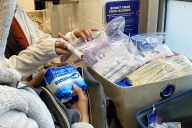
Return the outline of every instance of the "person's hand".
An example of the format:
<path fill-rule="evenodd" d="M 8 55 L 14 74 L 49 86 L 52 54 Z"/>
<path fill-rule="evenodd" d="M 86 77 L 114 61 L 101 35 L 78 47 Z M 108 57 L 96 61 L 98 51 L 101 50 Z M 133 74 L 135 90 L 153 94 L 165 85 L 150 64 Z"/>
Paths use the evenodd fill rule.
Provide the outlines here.
<path fill-rule="evenodd" d="M 26 83 L 27 86 L 31 86 L 35 88 L 37 88 L 41 86 L 42 85 L 42 81 L 44 76 L 46 72 L 46 70 L 44 69 L 38 73 L 30 82 Z M 63 63 L 59 63 L 52 66 L 50 67 L 58 67 L 68 65 L 68 63 L 66 62 L 61 62 Z"/>
<path fill-rule="evenodd" d="M 56 42 L 55 45 L 55 51 L 57 55 L 62 55 L 62 54 L 66 55 L 70 55 L 72 53 L 68 50 L 67 45 L 65 42 Z"/>
<path fill-rule="evenodd" d="M 99 30 L 94 28 L 90 29 L 79 28 L 74 31 L 73 32 L 74 35 L 78 38 L 83 38 L 81 39 L 85 42 L 92 40 L 90 39 L 94 39 L 93 38 L 92 32 L 94 31 L 98 31 Z"/>
<path fill-rule="evenodd" d="M 57 38 L 62 38 L 68 42 L 69 43 L 71 43 L 69 38 L 64 36 L 63 34 L 59 32 L 57 35 Z"/>
<path fill-rule="evenodd" d="M 86 93 L 82 91 L 83 90 L 76 85 L 73 85 L 74 91 L 77 93 L 78 97 L 78 101 L 75 102 L 71 104 L 69 102 L 67 105 L 68 108 L 73 109 L 78 109 L 80 111 L 81 117 L 81 122 L 84 122 L 89 123 L 88 107 L 88 100 L 87 95 Z"/>
<path fill-rule="evenodd" d="M 35 88 L 37 88 L 41 86 L 42 85 L 42 81 L 44 76 L 46 72 L 46 70 L 44 69 L 38 73 L 30 82 L 26 83 L 27 86 L 31 86 Z"/>

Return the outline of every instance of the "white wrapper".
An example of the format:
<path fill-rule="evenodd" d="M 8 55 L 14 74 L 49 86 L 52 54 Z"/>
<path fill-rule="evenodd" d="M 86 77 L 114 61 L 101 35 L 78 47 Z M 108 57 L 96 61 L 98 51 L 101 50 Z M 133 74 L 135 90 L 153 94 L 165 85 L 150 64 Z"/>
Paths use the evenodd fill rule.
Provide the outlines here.
<path fill-rule="evenodd" d="M 111 81 L 113 83 L 117 83 L 124 79 L 127 74 L 129 73 L 131 67 L 127 66 L 124 67 L 114 75 L 108 80 Z"/>
<path fill-rule="evenodd" d="M 122 59 L 118 59 L 116 62 L 112 63 L 110 67 L 106 69 L 102 72 L 102 76 L 105 76 L 107 74 L 120 64 L 123 60 Z"/>
<path fill-rule="evenodd" d="M 164 62 L 164 60 L 162 59 L 158 59 L 153 61 L 152 61 L 146 64 L 135 71 L 128 76 L 128 78 L 132 79 L 136 76 L 139 76 L 139 74 L 144 74 L 144 73 L 149 71 L 155 68 Z"/>
<path fill-rule="evenodd" d="M 165 65 L 161 65 L 156 68 L 144 74 L 143 77 L 139 78 L 141 79 L 136 81 L 130 80 L 133 85 L 136 86 L 134 85 L 139 85 L 147 83 L 147 81 L 148 81 L 152 78 L 162 70 L 163 70 L 164 66 Z"/>
<path fill-rule="evenodd" d="M 158 59 L 150 62 L 138 69 L 128 76 L 127 77 L 129 80 L 134 82 L 137 81 L 146 76 L 147 73 L 150 72 L 163 64 L 164 60 L 162 59 Z"/>
<path fill-rule="evenodd" d="M 67 47 L 69 51 L 70 51 L 76 56 L 81 59 L 83 58 L 83 54 L 80 52 L 69 43 L 65 40 L 61 38 L 60 37 L 58 41 L 65 42 L 63 43 L 67 44 Z"/>
<path fill-rule="evenodd" d="M 178 77 L 178 72 L 174 70 L 173 71 L 166 74 L 161 77 L 162 78 L 157 79 L 157 81 L 168 79 L 175 78 L 173 77 Z"/>
<path fill-rule="evenodd" d="M 124 61 L 116 67 L 110 72 L 105 75 L 107 76 L 103 76 L 107 79 L 109 79 L 110 78 L 120 70 L 124 67 L 128 65 L 127 61 Z"/>

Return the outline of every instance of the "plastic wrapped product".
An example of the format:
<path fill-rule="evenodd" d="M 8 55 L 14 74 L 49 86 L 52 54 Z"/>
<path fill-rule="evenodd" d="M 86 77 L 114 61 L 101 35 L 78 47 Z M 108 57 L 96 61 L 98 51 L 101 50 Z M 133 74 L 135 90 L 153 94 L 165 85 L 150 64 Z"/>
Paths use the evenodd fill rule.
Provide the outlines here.
<path fill-rule="evenodd" d="M 174 56 L 173 52 L 171 51 L 167 45 L 163 44 L 164 45 L 160 45 L 156 47 L 152 50 L 146 51 L 144 51 L 140 52 L 143 54 L 144 58 L 146 58 L 147 61 L 150 61 L 155 60 L 159 58 L 163 58 L 169 56 Z"/>
<path fill-rule="evenodd" d="M 131 82 L 134 86 L 137 85 L 145 84 L 146 83 L 157 74 L 164 69 L 164 65 L 162 65 L 164 64 L 160 65 L 154 69 L 150 71 L 145 73 L 143 76 L 143 77 L 140 78 L 140 80 L 134 81 L 131 80 Z"/>
<path fill-rule="evenodd" d="M 129 64 L 128 63 L 127 61 L 124 61 L 116 67 L 104 76 L 107 80 L 108 79 L 110 78 L 115 74 L 121 70 L 123 70 L 121 69 L 125 67 Z"/>
<path fill-rule="evenodd" d="M 166 61 L 178 67 L 181 71 L 181 72 L 186 69 L 190 67 L 192 67 L 192 65 L 191 61 L 188 61 L 190 60 L 186 57 L 182 55 L 178 55 L 180 56 L 173 56 L 170 58 L 166 59 Z"/>
<path fill-rule="evenodd" d="M 163 41 L 165 37 L 165 33 L 146 33 L 142 34 L 139 34 L 131 37 L 132 40 L 139 50 L 144 51 L 152 50 L 156 47 L 163 44 Z"/>
<path fill-rule="evenodd" d="M 158 78 L 160 81 L 160 77 L 161 78 L 165 75 L 175 70 L 175 71 L 179 72 L 179 69 L 175 66 L 171 64 L 166 64 L 164 69 L 162 70 L 147 82 L 148 83 L 158 81 Z"/>
<path fill-rule="evenodd" d="M 69 65 L 67 66 L 57 67 L 53 68 L 49 68 L 44 76 L 43 81 L 44 84 L 60 101 L 64 102 L 68 101 L 75 96 L 76 96 L 76 92 L 75 94 L 73 87 L 73 84 L 75 84 L 79 87 L 84 91 L 87 89 L 87 86 L 84 80 L 79 73 L 76 68 L 73 67 Z"/>
<path fill-rule="evenodd" d="M 158 79 L 156 80 L 158 81 L 162 80 L 169 79 L 176 77 L 180 76 L 179 75 L 179 72 L 175 70 L 172 71 L 165 74 L 161 77 Z"/>
<path fill-rule="evenodd" d="M 120 70 L 113 75 L 109 80 L 110 81 L 113 83 L 117 83 L 124 79 L 129 72 L 130 72 L 132 67 L 127 65 L 126 66 L 121 68 L 121 70 Z"/>
<path fill-rule="evenodd" d="M 114 69 L 115 68 L 120 64 L 124 61 L 123 60 L 119 58 L 120 59 L 118 59 L 109 66 L 109 68 L 105 69 L 104 70 L 101 74 L 103 76 L 104 76 Z"/>
<path fill-rule="evenodd" d="M 133 82 L 139 80 L 144 76 L 146 75 L 146 73 L 150 72 L 154 69 L 160 66 L 164 63 L 164 60 L 162 59 L 159 59 L 152 61 L 146 64 L 135 71 L 126 77 L 129 79 L 129 80 Z"/>
<path fill-rule="evenodd" d="M 83 59 L 83 54 L 75 48 L 69 43 L 63 39 L 61 38 L 57 41 L 64 42 L 67 46 L 68 50 L 70 51 L 79 58 L 82 59 Z"/>

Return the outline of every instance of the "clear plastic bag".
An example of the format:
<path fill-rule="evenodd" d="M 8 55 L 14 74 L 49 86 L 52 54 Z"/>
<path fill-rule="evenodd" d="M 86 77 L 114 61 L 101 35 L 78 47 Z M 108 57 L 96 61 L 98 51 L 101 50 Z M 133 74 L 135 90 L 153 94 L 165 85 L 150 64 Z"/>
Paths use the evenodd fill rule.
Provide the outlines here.
<path fill-rule="evenodd" d="M 157 123 L 151 124 L 147 127 L 149 128 L 181 128 L 181 123 L 179 122 L 164 122 L 166 123 L 158 124 Z"/>
<path fill-rule="evenodd" d="M 130 81 L 132 85 L 138 85 L 155 82 L 178 77 L 181 76 L 187 75 L 192 73 L 192 64 L 189 60 L 189 59 L 182 55 L 177 55 L 179 56 L 173 56 L 166 58 L 160 58 L 156 60 L 151 61 L 143 66 L 139 68 L 135 71 L 127 76 L 128 80 Z"/>
<path fill-rule="evenodd" d="M 169 48 L 167 45 L 163 44 L 164 45 L 160 45 L 156 47 L 152 50 L 147 51 L 143 51 L 139 52 L 148 60 L 146 61 L 150 61 L 155 60 L 159 58 L 163 58 L 169 56 L 173 56 L 174 54 Z"/>
<path fill-rule="evenodd" d="M 137 48 L 141 51 L 145 51 L 152 50 L 156 47 L 160 45 L 162 45 L 166 35 L 165 33 L 160 33 L 156 32 L 158 33 L 148 33 L 140 34 L 133 36 L 131 36 L 132 41 L 133 41 Z"/>
<path fill-rule="evenodd" d="M 134 70 L 147 62 L 145 58 L 139 54 L 139 51 L 135 46 L 129 36 L 125 35 L 123 32 L 125 24 L 125 19 L 122 17 L 118 17 L 109 22 L 107 26 L 102 29 L 95 39 L 86 43 L 77 43 L 76 45 L 78 50 L 84 54 L 83 61 L 96 71 L 105 78 L 112 82 L 113 83 L 117 83 L 124 79 L 127 75 L 134 71 Z"/>
<path fill-rule="evenodd" d="M 179 76 L 182 76 L 187 75 L 192 73 L 192 64 L 190 60 L 185 56 L 183 55 L 179 55 L 177 56 L 172 56 L 168 58 L 164 59 L 168 62 L 166 63 L 169 63 L 175 66 L 179 69 Z"/>
<path fill-rule="evenodd" d="M 124 44 L 130 42 L 130 38 L 123 33 L 125 24 L 125 20 L 124 17 L 120 17 L 122 16 L 115 18 L 105 26 L 105 27 L 100 30 L 101 33 L 97 35 L 95 39 L 85 44 L 88 46 L 83 45 L 85 46 L 84 47 L 82 51 L 82 44 L 81 46 L 81 50 L 78 43 L 77 44 L 77 49 L 82 52 L 83 52 L 84 56 L 84 58 L 83 60 L 91 67 L 96 63 L 97 63 L 99 59 L 98 54 L 100 55 L 101 51 L 102 53 L 105 52 L 101 55 L 105 55 L 108 51 L 107 50 L 105 51 L 101 49 L 109 49 L 105 47 L 111 47 L 107 45 L 113 45 L 112 48 L 113 46 L 112 50 L 113 50 L 120 45 L 118 44 Z"/>

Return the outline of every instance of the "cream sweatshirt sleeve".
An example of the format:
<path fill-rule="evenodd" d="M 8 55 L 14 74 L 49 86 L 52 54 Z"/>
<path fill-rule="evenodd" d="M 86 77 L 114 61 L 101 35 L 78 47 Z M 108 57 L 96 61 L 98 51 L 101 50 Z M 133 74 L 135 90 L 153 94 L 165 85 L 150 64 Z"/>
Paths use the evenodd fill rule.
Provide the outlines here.
<path fill-rule="evenodd" d="M 46 67 L 50 67 L 50 66 L 55 64 L 58 63 L 65 62 L 70 56 L 71 55 L 65 56 L 67 55 L 63 55 L 58 58 L 55 58 L 50 61 L 46 64 Z M 67 37 L 69 39 L 72 44 L 73 44 L 73 42 L 77 39 L 73 32 L 76 30 L 76 29 L 71 32 L 69 32 L 64 36 Z"/>
<path fill-rule="evenodd" d="M 80 122 L 72 124 L 71 128 L 94 128 L 91 124 L 82 122 Z"/>
<path fill-rule="evenodd" d="M 73 45 L 73 42 L 77 39 L 79 39 L 74 35 L 74 31 L 78 29 L 79 28 L 75 29 L 71 32 L 69 32 L 65 35 L 68 39 L 69 38 L 70 41 Z"/>
<path fill-rule="evenodd" d="M 56 57 L 58 57 L 60 56 L 56 54 L 55 50 L 55 46 L 56 38 L 46 38 L 48 39 L 41 40 L 35 44 L 28 47 L 27 48 L 27 49 L 20 52 L 18 56 L 13 56 L 8 59 L 4 58 L 3 61 L 3 66 L 5 67 L 14 69 L 18 71 L 22 76 L 22 80 L 24 80 L 29 76 L 41 65 L 45 64 L 52 59 Z"/>

